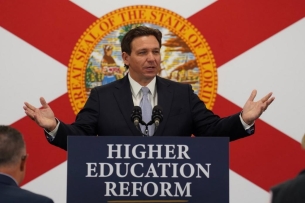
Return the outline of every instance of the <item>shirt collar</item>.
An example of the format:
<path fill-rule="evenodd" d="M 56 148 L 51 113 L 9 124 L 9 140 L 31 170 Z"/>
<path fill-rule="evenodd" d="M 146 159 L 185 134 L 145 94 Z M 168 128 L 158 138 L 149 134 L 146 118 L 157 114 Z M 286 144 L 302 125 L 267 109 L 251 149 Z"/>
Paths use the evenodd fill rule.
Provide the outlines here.
<path fill-rule="evenodd" d="M 142 87 L 140 84 L 133 79 L 131 77 L 129 73 L 128 75 L 129 81 L 131 86 L 131 90 L 134 97 L 136 97 L 139 93 Z M 157 77 L 152 78 L 154 79 L 145 87 L 148 87 L 152 95 L 155 95 L 156 78 Z"/>

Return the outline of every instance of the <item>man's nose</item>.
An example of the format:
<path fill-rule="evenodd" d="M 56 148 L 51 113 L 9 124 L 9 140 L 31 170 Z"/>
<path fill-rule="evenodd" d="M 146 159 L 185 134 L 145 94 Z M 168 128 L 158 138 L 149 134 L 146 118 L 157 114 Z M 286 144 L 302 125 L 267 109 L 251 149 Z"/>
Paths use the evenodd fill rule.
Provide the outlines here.
<path fill-rule="evenodd" d="M 155 59 L 155 57 L 153 53 L 151 52 L 149 52 L 147 56 L 147 60 L 150 61 L 154 61 Z"/>

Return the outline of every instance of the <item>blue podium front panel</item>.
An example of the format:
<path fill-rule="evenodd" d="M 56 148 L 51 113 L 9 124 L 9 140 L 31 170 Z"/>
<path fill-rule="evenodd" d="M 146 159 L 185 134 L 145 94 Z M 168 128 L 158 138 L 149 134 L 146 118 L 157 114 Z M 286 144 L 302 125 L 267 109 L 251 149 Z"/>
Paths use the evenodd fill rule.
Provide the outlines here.
<path fill-rule="evenodd" d="M 229 151 L 228 138 L 152 137 L 125 137 L 116 136 L 102 137 L 80 136 L 68 136 L 68 174 L 67 203 L 74 203 L 80 202 L 93 203 L 98 203 L 105 202 L 109 203 L 138 202 L 163 203 L 167 202 L 214 203 L 229 203 Z"/>

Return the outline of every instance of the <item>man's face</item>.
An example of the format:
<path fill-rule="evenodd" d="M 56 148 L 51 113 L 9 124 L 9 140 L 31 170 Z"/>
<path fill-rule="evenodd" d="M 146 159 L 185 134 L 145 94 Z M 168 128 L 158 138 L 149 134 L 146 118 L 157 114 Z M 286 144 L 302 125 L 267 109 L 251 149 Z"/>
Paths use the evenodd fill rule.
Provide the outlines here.
<path fill-rule="evenodd" d="M 129 73 L 132 78 L 136 81 L 143 86 L 146 86 L 157 74 L 160 68 L 160 64 L 161 60 L 159 44 L 156 38 L 152 36 L 143 36 L 135 38 L 131 43 L 131 53 L 129 56 L 127 53 L 123 52 L 122 56 L 125 64 L 129 66 Z"/>

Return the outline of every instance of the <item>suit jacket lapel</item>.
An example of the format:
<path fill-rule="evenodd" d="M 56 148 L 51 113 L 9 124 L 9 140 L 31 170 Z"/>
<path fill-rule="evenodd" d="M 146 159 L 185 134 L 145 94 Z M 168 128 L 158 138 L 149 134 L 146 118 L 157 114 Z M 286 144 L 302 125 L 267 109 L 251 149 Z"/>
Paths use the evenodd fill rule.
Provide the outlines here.
<path fill-rule="evenodd" d="M 158 105 L 162 108 L 163 116 L 163 120 L 160 124 L 154 136 L 162 136 L 167 122 L 168 120 L 172 102 L 173 98 L 173 91 L 170 87 L 170 85 L 166 80 L 161 78 L 157 76 L 156 84 L 157 84 L 158 103 Z"/>
<path fill-rule="evenodd" d="M 136 128 L 131 120 L 131 114 L 134 106 L 133 102 L 132 97 L 129 80 L 127 75 L 122 79 L 121 79 L 119 83 L 118 82 L 116 86 L 117 90 L 118 91 L 114 91 L 114 95 L 121 112 L 124 117 L 125 121 L 129 127 L 131 132 L 134 134 L 132 135 L 137 135 L 141 136 L 141 134 Z"/>

